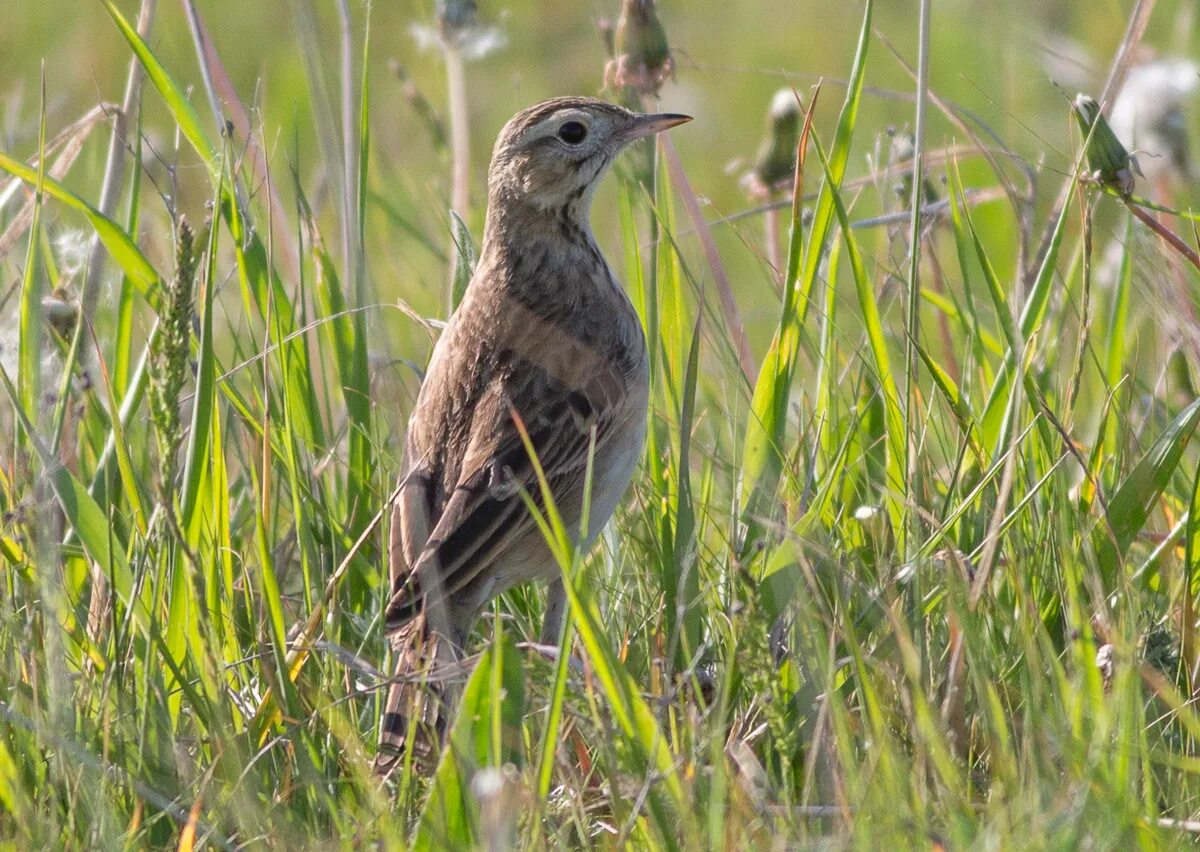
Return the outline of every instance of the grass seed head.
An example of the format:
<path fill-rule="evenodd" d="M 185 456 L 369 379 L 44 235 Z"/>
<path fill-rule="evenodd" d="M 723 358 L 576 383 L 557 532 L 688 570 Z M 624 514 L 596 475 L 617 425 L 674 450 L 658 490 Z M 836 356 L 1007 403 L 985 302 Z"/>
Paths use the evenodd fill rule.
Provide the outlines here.
<path fill-rule="evenodd" d="M 175 272 L 161 300 L 159 332 L 152 346 L 150 399 L 152 423 L 161 456 L 161 486 L 165 494 L 171 488 L 176 468 L 177 449 L 183 438 L 179 412 L 180 396 L 189 372 L 189 350 L 196 264 L 193 233 L 185 218 L 180 217 L 176 233 Z"/>

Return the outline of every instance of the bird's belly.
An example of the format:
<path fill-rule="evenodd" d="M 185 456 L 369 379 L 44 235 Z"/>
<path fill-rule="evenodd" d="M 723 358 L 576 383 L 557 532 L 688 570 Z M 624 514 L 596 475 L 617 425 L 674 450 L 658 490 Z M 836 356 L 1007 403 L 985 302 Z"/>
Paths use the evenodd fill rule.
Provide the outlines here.
<path fill-rule="evenodd" d="M 601 453 L 597 454 L 594 467 L 590 512 L 587 524 L 587 538 L 584 546 L 590 546 L 605 526 L 628 487 L 632 475 L 643 449 L 646 429 L 645 410 L 643 405 L 640 416 L 634 415 L 636 420 Z M 575 521 L 571 533 L 577 538 L 581 531 L 578 520 L 582 513 L 582 498 L 574 513 Z"/>

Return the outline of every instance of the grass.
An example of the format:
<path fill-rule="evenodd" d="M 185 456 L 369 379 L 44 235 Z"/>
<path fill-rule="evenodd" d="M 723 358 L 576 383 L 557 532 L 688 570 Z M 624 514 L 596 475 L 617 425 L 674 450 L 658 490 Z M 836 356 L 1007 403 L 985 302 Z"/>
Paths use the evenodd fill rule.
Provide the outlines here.
<path fill-rule="evenodd" d="M 306 82 L 297 90 L 315 145 L 277 145 L 289 132 L 241 104 L 200 7 L 186 1 L 187 26 L 162 15 L 144 39 L 127 4 L 107 2 L 96 48 L 146 69 L 143 109 L 130 116 L 124 184 L 102 204 L 104 135 L 57 112 L 46 86 L 25 148 L 0 154 L 3 197 L 0 270 L 0 841 L 17 848 L 265 846 L 754 848 L 758 846 L 1120 848 L 1181 845 L 1198 832 L 1197 595 L 1200 591 L 1200 456 L 1191 440 L 1200 420 L 1193 336 L 1198 272 L 1115 197 L 1080 179 L 1084 143 L 1061 102 L 1053 151 L 1075 152 L 1036 174 L 982 124 L 937 96 L 937 52 L 918 38 L 919 89 L 930 94 L 915 143 L 919 170 L 871 157 L 870 86 L 895 68 L 869 1 L 836 67 L 847 83 L 798 88 L 807 112 L 794 192 L 780 215 L 783 247 L 764 247 L 757 220 L 721 223 L 696 195 L 726 178 L 697 169 L 684 143 L 628 154 L 603 197 L 601 238 L 644 320 L 653 363 L 647 452 L 624 504 L 592 554 L 573 551 L 549 498 L 539 521 L 564 570 L 569 622 L 558 654 L 535 652 L 544 593 L 527 587 L 504 596 L 483 620 L 447 755 L 431 780 L 404 771 L 392 798 L 369 773 L 388 667 L 380 620 L 386 574 L 382 509 L 393 490 L 404 426 L 425 360 L 478 240 L 478 217 L 450 218 L 445 180 L 394 161 L 386 129 L 393 106 L 378 94 L 379 29 L 359 4 L 339 4 L 337 51 L 323 49 L 323 18 L 303 3 L 294 7 Z M 80 283 L 60 236 L 82 226 L 101 243 L 110 292 L 83 321 L 69 310 Z M 204 67 L 194 90 L 161 29 L 176 26 Z M 418 270 L 395 290 L 396 257 Z M 909 190 L 898 203 L 889 186 L 908 172 Z M 530 21 L 523 12 L 507 22 L 519 40 Z M 1164 219 L 1186 244 L 1191 221 Z"/>

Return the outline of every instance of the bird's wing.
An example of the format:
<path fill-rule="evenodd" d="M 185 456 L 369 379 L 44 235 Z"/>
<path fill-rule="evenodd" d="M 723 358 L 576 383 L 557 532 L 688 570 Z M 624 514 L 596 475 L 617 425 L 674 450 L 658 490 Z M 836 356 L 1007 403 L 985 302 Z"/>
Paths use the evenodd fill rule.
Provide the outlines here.
<path fill-rule="evenodd" d="M 414 466 L 401 496 L 393 536 L 392 595 L 386 610 L 387 630 L 396 630 L 420 610 L 426 596 L 444 599 L 463 588 L 502 557 L 514 543 L 531 532 L 534 524 L 520 492 L 524 491 L 540 506 L 541 492 L 536 473 L 517 426 L 517 418 L 524 424 L 531 444 L 561 509 L 570 514 L 579 508 L 560 504 L 567 494 L 582 487 L 592 434 L 599 448 L 612 436 L 612 427 L 623 412 L 624 384 L 607 364 L 592 367 L 589 376 L 570 376 L 579 382 L 563 383 L 563 370 L 549 371 L 522 357 L 490 383 L 469 415 L 470 429 L 456 481 L 446 490 L 443 507 L 437 478 Z M 397 553 L 405 560 L 399 570 L 395 560 Z"/>

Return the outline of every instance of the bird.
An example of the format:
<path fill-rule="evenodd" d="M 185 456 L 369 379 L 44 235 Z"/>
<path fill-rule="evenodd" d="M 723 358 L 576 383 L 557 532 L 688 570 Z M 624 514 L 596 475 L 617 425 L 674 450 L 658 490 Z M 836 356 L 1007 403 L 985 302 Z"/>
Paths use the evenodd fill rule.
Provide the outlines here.
<path fill-rule="evenodd" d="M 507 121 L 496 140 L 488 173 L 488 201 L 481 252 L 467 288 L 436 343 L 407 428 L 399 483 L 393 495 L 388 553 L 390 584 L 383 625 L 396 662 L 382 714 L 375 772 L 386 778 L 394 774 L 408 746 L 420 768 L 433 768 L 454 695 L 443 673 L 462 661 L 471 628 L 491 599 L 520 583 L 550 581 L 542 642 L 558 642 L 565 606 L 559 567 L 526 501 L 543 508 L 534 459 L 540 464 L 562 521 L 577 544 L 588 548 L 617 508 L 643 450 L 649 401 L 649 361 L 640 319 L 597 244 L 589 220 L 594 191 L 619 153 L 630 144 L 692 119 L 677 113 L 643 114 L 591 97 L 558 97 L 528 107 Z M 589 456 L 593 460 L 589 517 L 582 518 Z"/>

